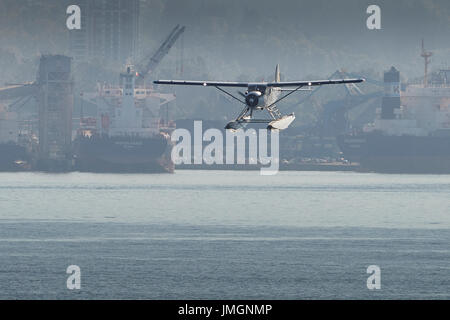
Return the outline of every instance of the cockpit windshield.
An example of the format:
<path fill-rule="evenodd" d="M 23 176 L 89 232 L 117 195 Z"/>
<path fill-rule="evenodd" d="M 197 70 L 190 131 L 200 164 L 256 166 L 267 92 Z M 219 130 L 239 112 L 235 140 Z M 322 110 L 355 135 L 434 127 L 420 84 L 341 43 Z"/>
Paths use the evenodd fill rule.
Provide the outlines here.
<path fill-rule="evenodd" d="M 262 93 L 263 94 L 265 94 L 266 88 L 266 86 L 265 85 L 251 84 L 248 87 L 248 91 L 250 92 L 254 91 L 258 91 Z"/>

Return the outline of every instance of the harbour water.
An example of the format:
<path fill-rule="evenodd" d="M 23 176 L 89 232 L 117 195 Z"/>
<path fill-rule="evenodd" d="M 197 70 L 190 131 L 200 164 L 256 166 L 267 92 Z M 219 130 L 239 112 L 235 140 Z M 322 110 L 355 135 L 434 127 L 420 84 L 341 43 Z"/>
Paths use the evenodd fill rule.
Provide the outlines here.
<path fill-rule="evenodd" d="M 394 299 L 450 299 L 450 175 L 390 175 L 344 172 L 281 172 L 274 176 L 261 176 L 258 171 L 182 171 L 170 175 L 123 175 L 76 173 L 64 174 L 26 173 L 0 173 L 0 299 Z M 68 290 L 66 269 L 71 264 L 81 268 L 81 290 Z M 368 290 L 366 283 L 369 276 L 366 271 L 371 264 L 381 268 L 381 290 Z"/>

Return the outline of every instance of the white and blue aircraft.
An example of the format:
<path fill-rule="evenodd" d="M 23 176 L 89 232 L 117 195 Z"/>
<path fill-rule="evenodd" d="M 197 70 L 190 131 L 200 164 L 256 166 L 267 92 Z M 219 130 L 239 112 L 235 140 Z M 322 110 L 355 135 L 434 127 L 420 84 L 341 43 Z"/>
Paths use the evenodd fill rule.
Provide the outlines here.
<path fill-rule="evenodd" d="M 277 64 L 275 74 L 275 82 L 258 82 L 254 83 L 248 82 L 199 81 L 171 80 L 160 80 L 154 81 L 155 84 L 170 85 L 178 85 L 214 87 L 245 105 L 243 109 L 236 119 L 228 123 L 225 128 L 235 130 L 245 127 L 248 123 L 267 123 L 270 130 L 274 129 L 281 130 L 288 128 L 295 118 L 294 113 L 283 116 L 276 106 L 276 104 L 290 95 L 295 92 L 305 90 L 311 90 L 313 86 L 333 84 L 342 84 L 359 83 L 365 81 L 364 79 L 340 79 L 307 81 L 295 81 L 281 82 L 279 65 Z M 223 87 L 247 88 L 245 92 L 238 92 L 244 99 L 243 101 L 238 97 L 223 89 Z M 254 119 L 254 111 L 261 111 L 266 109 L 271 117 L 268 119 Z M 282 92 L 289 92 L 282 96 Z"/>

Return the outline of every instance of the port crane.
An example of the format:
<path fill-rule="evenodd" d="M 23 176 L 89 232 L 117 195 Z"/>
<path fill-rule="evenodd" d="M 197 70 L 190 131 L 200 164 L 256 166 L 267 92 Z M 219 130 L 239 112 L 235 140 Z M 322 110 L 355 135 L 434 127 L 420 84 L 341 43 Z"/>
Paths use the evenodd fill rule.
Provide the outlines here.
<path fill-rule="evenodd" d="M 157 50 L 154 54 L 148 56 L 139 63 L 137 64 L 136 68 L 137 72 L 136 73 L 138 83 L 143 81 L 145 77 L 151 74 L 169 52 L 172 47 L 184 32 L 185 30 L 185 26 L 177 25 L 170 33 Z"/>
<path fill-rule="evenodd" d="M 9 100 L 18 98 L 22 98 L 28 96 L 32 96 L 38 93 L 38 86 L 36 82 L 30 82 L 32 83 L 18 84 L 8 84 L 4 87 L 0 88 L 0 100 Z"/>
<path fill-rule="evenodd" d="M 145 86 L 145 78 L 152 74 L 153 72 L 169 52 L 176 42 L 185 31 L 185 26 L 181 26 L 178 24 L 173 28 L 169 34 L 160 45 L 156 51 L 149 54 L 147 56 L 134 66 L 130 65 L 126 65 L 126 72 L 121 74 L 121 78 L 124 75 L 132 77 L 135 90 L 133 88 L 133 96 L 136 100 L 141 102 L 147 98 L 156 98 L 160 100 L 160 107 L 167 104 L 176 98 L 174 94 L 170 93 L 163 93 L 157 92 L 152 89 Z M 110 107 L 112 107 L 111 103 L 105 100 L 104 95 L 111 97 L 115 94 L 112 92 L 121 92 L 121 90 L 115 90 L 108 87 L 110 86 L 103 87 L 98 83 L 98 92 L 85 92 L 79 97 L 81 106 L 83 101 L 92 102 L 98 105 L 99 100 Z M 82 117 L 80 114 L 80 120 Z"/>
<path fill-rule="evenodd" d="M 322 106 L 322 111 L 316 124 L 303 128 L 303 130 L 323 136 L 335 136 L 348 129 L 348 125 L 347 113 L 351 110 L 369 101 L 376 99 L 380 99 L 383 95 L 383 91 L 384 83 L 381 81 L 365 77 L 365 82 L 371 85 L 372 90 L 369 92 L 364 92 L 358 85 L 354 83 L 343 86 L 345 94 L 343 98 L 329 101 Z M 301 98 L 297 103 L 299 104 L 308 103 L 310 104 L 314 102 L 314 96 L 320 92 L 321 87 L 317 88 Z M 331 78 L 339 77 L 346 78 L 358 78 L 362 76 L 347 72 L 343 70 L 338 70 L 328 77 Z M 362 114 L 361 118 L 368 115 Z"/>
<path fill-rule="evenodd" d="M 143 82 L 144 78 L 153 72 L 170 50 L 185 30 L 185 26 L 176 25 L 165 39 L 155 53 L 150 55 L 141 61 L 137 66 L 137 83 Z M 20 84 L 8 84 L 4 87 L 0 87 L 0 100 L 5 100 L 20 99 L 36 95 L 39 90 L 39 83 L 36 81 Z M 174 100 L 166 95 L 164 100 Z"/>

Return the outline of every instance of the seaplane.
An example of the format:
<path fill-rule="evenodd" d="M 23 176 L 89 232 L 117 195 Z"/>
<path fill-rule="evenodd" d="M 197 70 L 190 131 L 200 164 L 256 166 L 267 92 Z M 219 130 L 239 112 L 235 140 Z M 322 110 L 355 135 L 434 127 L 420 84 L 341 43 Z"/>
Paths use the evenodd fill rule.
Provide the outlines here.
<path fill-rule="evenodd" d="M 251 123 L 259 123 L 268 124 L 267 130 L 285 130 L 295 119 L 294 113 L 287 115 L 282 115 L 276 105 L 281 101 L 296 92 L 303 91 L 311 91 L 314 86 L 337 84 L 341 84 L 362 83 L 365 79 L 339 79 L 306 81 L 294 81 L 282 82 L 280 79 L 280 69 L 278 64 L 275 71 L 275 80 L 272 82 L 234 82 L 212 81 L 161 80 L 156 80 L 153 84 L 164 85 L 173 85 L 196 86 L 213 87 L 243 104 L 245 106 L 236 119 L 228 123 L 224 129 L 237 130 L 245 127 Z M 269 118 L 254 118 L 255 111 L 263 111 L 265 110 L 269 113 Z M 246 88 L 246 92 L 238 91 L 240 97 L 233 94 L 223 88 Z"/>

